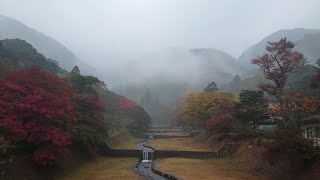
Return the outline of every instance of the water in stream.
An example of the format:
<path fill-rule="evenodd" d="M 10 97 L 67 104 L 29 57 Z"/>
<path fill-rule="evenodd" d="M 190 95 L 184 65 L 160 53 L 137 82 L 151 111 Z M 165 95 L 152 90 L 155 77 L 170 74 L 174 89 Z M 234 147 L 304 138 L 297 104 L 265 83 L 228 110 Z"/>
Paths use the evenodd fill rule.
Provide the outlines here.
<path fill-rule="evenodd" d="M 144 158 L 148 158 L 143 160 L 150 160 L 146 162 L 140 162 L 138 166 L 138 171 L 139 171 L 141 175 L 143 175 L 145 179 L 150 180 L 167 180 L 167 178 L 165 178 L 153 172 L 151 168 L 152 168 L 152 163 L 153 165 L 152 159 L 153 161 L 152 157 L 153 149 L 143 146 L 145 145 L 143 144 L 147 141 L 144 141 L 142 142 L 137 143 L 137 144 L 138 147 L 144 151 L 142 152 L 149 154 L 149 156 L 148 157 L 144 156 Z"/>

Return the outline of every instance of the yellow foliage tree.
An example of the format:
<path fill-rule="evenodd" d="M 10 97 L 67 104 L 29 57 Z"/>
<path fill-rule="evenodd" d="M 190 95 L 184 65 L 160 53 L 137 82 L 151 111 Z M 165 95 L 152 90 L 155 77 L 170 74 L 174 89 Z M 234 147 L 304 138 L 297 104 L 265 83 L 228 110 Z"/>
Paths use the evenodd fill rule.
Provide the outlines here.
<path fill-rule="evenodd" d="M 222 109 L 224 105 L 228 104 L 229 105 L 233 105 L 234 101 L 234 97 L 231 93 L 213 92 L 201 92 L 197 93 L 191 93 L 191 94 L 187 96 L 183 110 L 182 121 L 187 124 L 189 124 L 195 126 L 204 126 L 206 121 L 213 118 L 218 117 L 224 116 L 225 117 L 230 117 L 231 115 Z"/>

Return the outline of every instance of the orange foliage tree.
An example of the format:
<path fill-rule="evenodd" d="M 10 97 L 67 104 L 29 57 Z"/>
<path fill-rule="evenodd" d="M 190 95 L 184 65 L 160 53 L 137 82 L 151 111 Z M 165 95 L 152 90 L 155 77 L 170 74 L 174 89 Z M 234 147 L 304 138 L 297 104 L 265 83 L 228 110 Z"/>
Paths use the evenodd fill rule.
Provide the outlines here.
<path fill-rule="evenodd" d="M 260 84 L 260 88 L 271 95 L 276 98 L 280 112 L 280 113 L 283 118 L 283 122 L 286 127 L 290 122 L 286 122 L 287 118 L 285 115 L 285 107 L 287 106 L 286 102 L 287 103 L 285 95 L 286 87 L 289 75 L 298 70 L 300 63 L 304 56 L 300 52 L 292 50 L 295 45 L 290 41 L 286 41 L 288 39 L 284 38 L 277 42 L 268 42 L 266 49 L 267 53 L 250 61 L 254 64 L 258 65 L 263 73 L 266 79 L 269 80 L 269 83 Z"/>
<path fill-rule="evenodd" d="M 287 122 L 296 127 L 298 126 L 300 121 L 308 117 L 312 118 L 314 114 L 318 111 L 319 107 L 319 100 L 317 99 L 308 97 L 301 94 L 297 92 L 287 91 L 284 95 L 285 106 L 281 109 L 280 104 L 274 104 L 271 109 L 271 111 L 275 114 L 283 114 L 287 118 Z"/>

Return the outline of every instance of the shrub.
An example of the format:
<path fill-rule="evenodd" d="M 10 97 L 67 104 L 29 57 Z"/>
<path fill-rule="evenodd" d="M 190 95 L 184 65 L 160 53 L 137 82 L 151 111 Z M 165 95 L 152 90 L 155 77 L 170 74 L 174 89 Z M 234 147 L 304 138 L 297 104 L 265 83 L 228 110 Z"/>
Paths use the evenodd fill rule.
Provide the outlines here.
<path fill-rule="evenodd" d="M 69 155 L 69 150 L 67 147 L 70 142 L 70 136 L 66 129 L 68 123 L 75 119 L 75 110 L 71 98 L 72 90 L 65 80 L 55 75 L 36 68 L 31 68 L 22 71 L 14 72 L 10 72 L 0 83 L 0 91 L 1 95 L 0 100 L 0 131 L 3 136 L 5 143 L 9 145 L 22 144 L 26 143 L 34 146 L 33 160 L 40 165 L 50 165 L 55 163 L 60 158 Z"/>
<path fill-rule="evenodd" d="M 93 95 L 82 94 L 78 94 L 73 97 L 73 101 L 78 114 L 77 119 L 70 127 L 70 131 L 71 131 L 74 139 L 89 143 L 94 148 L 102 144 L 108 136 L 108 128 L 105 120 L 104 122 L 105 106 L 105 102 L 98 97 Z"/>
<path fill-rule="evenodd" d="M 291 164 L 289 165 L 294 165 L 303 166 L 304 160 L 315 159 L 319 157 L 318 148 L 313 146 L 313 141 L 303 138 L 300 130 L 293 128 L 279 128 L 275 130 L 266 134 L 265 133 L 265 137 L 269 139 L 269 142 L 265 142 L 263 145 L 267 151 L 264 153 L 264 157 L 272 164 L 279 162 L 283 163 L 284 162 Z"/>

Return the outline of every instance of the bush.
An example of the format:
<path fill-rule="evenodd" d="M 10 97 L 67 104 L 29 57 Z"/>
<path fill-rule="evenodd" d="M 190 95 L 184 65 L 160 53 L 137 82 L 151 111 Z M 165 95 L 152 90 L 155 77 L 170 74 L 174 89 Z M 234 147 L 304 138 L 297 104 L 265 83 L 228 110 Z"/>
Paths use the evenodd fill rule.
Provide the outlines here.
<path fill-rule="evenodd" d="M 70 134 L 65 130 L 68 123 L 75 119 L 75 111 L 71 99 L 72 90 L 66 81 L 53 74 L 42 71 L 36 68 L 32 68 L 26 70 L 9 73 L 0 83 L 0 91 L 1 95 L 0 100 L 0 131 L 3 136 L 4 142 L 4 147 L 11 146 L 18 144 L 30 144 L 34 147 L 33 154 L 33 160 L 40 165 L 45 165 L 54 164 L 60 158 L 69 155 L 69 150 L 67 147 L 70 142 Z"/>
<path fill-rule="evenodd" d="M 259 146 L 261 146 L 262 139 L 259 135 L 256 139 L 256 144 Z"/>
<path fill-rule="evenodd" d="M 93 95 L 82 94 L 78 94 L 73 97 L 74 106 L 77 111 L 77 120 L 71 124 L 70 129 L 72 136 L 74 140 L 89 143 L 94 149 L 104 143 L 104 141 L 108 136 L 108 129 L 106 121 L 104 120 L 105 106 L 105 102 L 98 97 Z"/>
<path fill-rule="evenodd" d="M 6 143 L 4 138 L 1 136 L 0 137 L 0 156 L 4 156 L 8 154 L 13 150 L 13 146 L 11 146 L 7 143 Z"/>
<path fill-rule="evenodd" d="M 266 150 L 264 154 L 264 158 L 271 164 L 277 163 L 287 163 L 291 168 L 302 167 L 305 160 L 312 160 L 319 158 L 319 151 L 318 147 L 313 146 L 313 141 L 303 138 L 302 135 L 301 130 L 293 128 L 279 128 L 264 135 L 270 141 L 268 142 L 262 143 Z"/>

